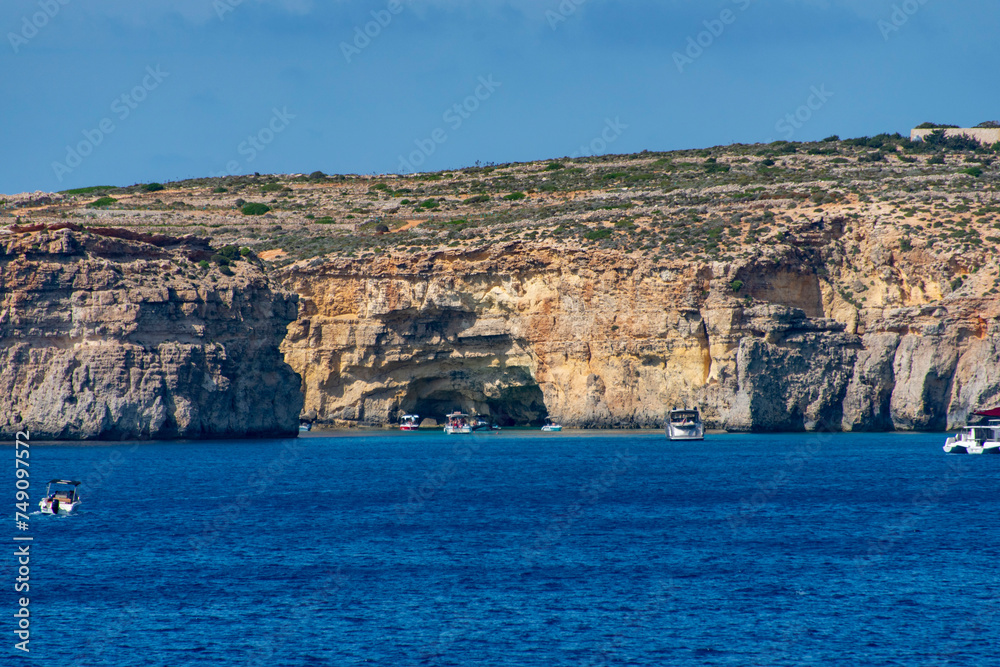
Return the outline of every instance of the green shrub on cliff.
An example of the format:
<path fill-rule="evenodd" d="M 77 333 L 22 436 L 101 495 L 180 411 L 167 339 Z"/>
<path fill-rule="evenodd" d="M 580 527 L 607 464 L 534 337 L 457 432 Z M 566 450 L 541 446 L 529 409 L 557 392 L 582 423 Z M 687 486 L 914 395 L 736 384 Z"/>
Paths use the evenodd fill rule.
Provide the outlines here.
<path fill-rule="evenodd" d="M 263 215 L 271 211 L 271 208 L 265 204 L 252 202 L 251 203 L 247 203 L 242 206 L 241 211 L 243 215 Z"/>
<path fill-rule="evenodd" d="M 94 201 L 86 205 L 90 208 L 100 208 L 105 207 L 118 202 L 118 200 L 112 197 L 108 196 L 103 196 Z"/>
<path fill-rule="evenodd" d="M 70 195 L 74 195 L 95 194 L 104 191 L 116 189 L 116 186 L 110 186 L 104 185 L 102 186 L 93 186 L 62 191 L 61 194 Z"/>
<path fill-rule="evenodd" d="M 163 185 L 157 182 L 152 182 L 142 186 L 141 189 L 146 192 L 155 192 L 160 191 L 166 189 Z"/>

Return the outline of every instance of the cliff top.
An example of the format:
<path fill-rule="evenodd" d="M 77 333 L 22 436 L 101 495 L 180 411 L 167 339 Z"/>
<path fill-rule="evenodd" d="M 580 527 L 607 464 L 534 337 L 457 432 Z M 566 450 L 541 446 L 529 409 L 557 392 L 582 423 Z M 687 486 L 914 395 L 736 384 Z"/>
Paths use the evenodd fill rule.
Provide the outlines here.
<path fill-rule="evenodd" d="M 935 283 L 921 287 L 920 303 L 964 288 L 966 295 L 995 294 L 999 285 L 993 259 L 1000 237 L 999 146 L 987 147 L 958 136 L 927 144 L 894 134 L 847 140 L 832 137 L 821 142 L 721 146 L 705 149 L 483 165 L 434 173 L 365 176 L 312 174 L 232 176 L 118 188 L 99 186 L 64 192 L 0 196 L 0 225 L 72 222 L 93 230 L 104 225 L 177 236 L 211 237 L 215 244 L 250 249 L 276 268 L 316 257 L 371 260 L 384 252 L 396 257 L 520 244 L 524 247 L 589 251 L 597 248 L 655 263 L 745 263 L 763 258 L 786 258 L 805 247 L 823 249 L 820 261 L 851 265 L 840 286 L 844 299 L 862 308 L 879 271 L 916 267 Z"/>

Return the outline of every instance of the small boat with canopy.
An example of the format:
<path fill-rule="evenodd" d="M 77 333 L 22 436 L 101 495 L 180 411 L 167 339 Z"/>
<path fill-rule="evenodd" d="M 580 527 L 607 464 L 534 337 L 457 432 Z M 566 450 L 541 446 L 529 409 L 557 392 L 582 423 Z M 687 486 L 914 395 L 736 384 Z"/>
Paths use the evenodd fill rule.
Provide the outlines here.
<path fill-rule="evenodd" d="M 53 479 L 48 483 L 45 495 L 38 505 L 42 514 L 62 515 L 69 514 L 76 510 L 81 502 L 78 491 L 80 481 Z"/>

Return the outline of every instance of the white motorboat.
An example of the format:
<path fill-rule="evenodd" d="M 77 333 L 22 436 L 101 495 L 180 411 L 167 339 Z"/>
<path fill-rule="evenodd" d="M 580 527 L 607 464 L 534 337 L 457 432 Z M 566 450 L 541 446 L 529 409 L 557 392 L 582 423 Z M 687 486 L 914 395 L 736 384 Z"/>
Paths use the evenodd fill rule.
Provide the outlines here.
<path fill-rule="evenodd" d="M 946 453 L 991 454 L 1000 454 L 1000 420 L 995 419 L 984 425 L 967 426 L 965 431 L 948 438 L 943 448 Z"/>
<path fill-rule="evenodd" d="M 400 430 L 405 431 L 416 431 L 419 429 L 420 419 L 418 414 L 403 414 L 400 419 Z"/>
<path fill-rule="evenodd" d="M 674 441 L 692 441 L 704 439 L 704 429 L 698 409 L 674 409 L 669 412 L 666 428 L 666 433 L 669 440 Z"/>
<path fill-rule="evenodd" d="M 446 416 L 446 423 L 443 430 L 445 434 L 468 434 L 472 432 L 472 426 L 470 420 L 469 415 L 457 411 Z"/>
<path fill-rule="evenodd" d="M 45 496 L 39 503 L 41 513 L 54 515 L 69 514 L 76 510 L 81 502 L 77 487 L 82 483 L 78 481 L 53 479 L 48 483 Z"/>
<path fill-rule="evenodd" d="M 541 427 L 541 431 L 546 432 L 559 432 L 562 430 L 562 426 L 554 421 L 550 418 L 546 416 L 544 425 Z"/>

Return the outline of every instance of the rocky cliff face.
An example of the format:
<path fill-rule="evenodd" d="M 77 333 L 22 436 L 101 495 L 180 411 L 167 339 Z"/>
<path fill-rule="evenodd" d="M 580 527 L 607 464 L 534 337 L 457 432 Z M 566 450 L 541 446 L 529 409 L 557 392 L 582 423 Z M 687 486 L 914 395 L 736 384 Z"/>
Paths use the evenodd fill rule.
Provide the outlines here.
<path fill-rule="evenodd" d="M 794 242 L 758 251 L 740 261 L 702 263 L 645 259 L 614 252 L 514 243 L 462 250 L 307 261 L 283 270 L 277 277 L 301 297 L 301 310 L 283 345 L 286 360 L 304 379 L 306 407 L 327 422 L 385 423 L 408 411 L 438 417 L 455 408 L 486 413 L 505 423 L 537 421 L 547 414 L 572 427 L 658 427 L 671 406 L 699 405 L 711 426 L 744 431 L 938 429 L 963 423 L 972 410 L 1000 400 L 1000 309 L 996 297 L 940 297 L 953 273 L 915 256 L 884 257 L 879 235 L 846 234 L 842 222 L 816 222 L 802 228 Z M 868 298 L 864 308 L 850 302 L 845 286 L 863 281 Z"/>
<path fill-rule="evenodd" d="M 468 167 L 429 175 L 252 175 L 181 181 L 152 189 L 140 185 L 0 196 L 0 217 L 26 234 L 50 224 L 112 225 L 181 236 L 211 234 L 215 243 L 250 247 L 272 270 L 271 278 L 303 299 L 281 348 L 288 364 L 303 376 L 306 410 L 328 423 L 382 424 L 406 410 L 437 418 L 456 408 L 492 414 L 499 422 L 536 422 L 547 414 L 575 427 L 659 426 L 670 406 L 698 405 L 713 426 L 756 431 L 826 428 L 858 430 L 934 429 L 961 424 L 972 410 L 1000 404 L 999 326 L 1000 164 L 995 147 L 909 141 L 898 134 L 838 141 L 760 144 Z M 286 397 L 290 376 L 267 346 L 280 340 L 292 307 L 244 262 L 233 279 L 212 271 L 157 274 L 175 254 L 167 242 L 129 246 L 112 258 L 76 236 L 70 250 L 12 250 L 6 257 L 3 327 L 4 354 L 35 354 L 39 360 L 2 371 L 19 409 L 10 415 L 88 415 L 69 432 L 100 433 L 128 420 L 148 434 L 270 428 L 263 422 L 298 400 L 274 399 L 262 387 L 274 380 Z M 73 366 L 93 349 L 121 355 L 92 361 L 93 374 Z M 245 201 L 267 205 L 264 216 L 241 214 Z M 104 395 L 112 396 L 113 417 L 95 416 Z M 109 384 L 94 390 L 91 376 Z"/>
<path fill-rule="evenodd" d="M 192 261 L 212 256 L 208 242 L 103 230 L 90 233 L 63 228 L 0 236 L 0 433 L 30 429 L 33 438 L 73 439 L 174 438 L 228 437 L 296 433 L 302 401 L 299 378 L 282 360 L 276 347 L 296 313 L 296 297 L 273 287 L 260 268 L 249 260 L 235 263 L 233 277 L 199 269 Z"/>

